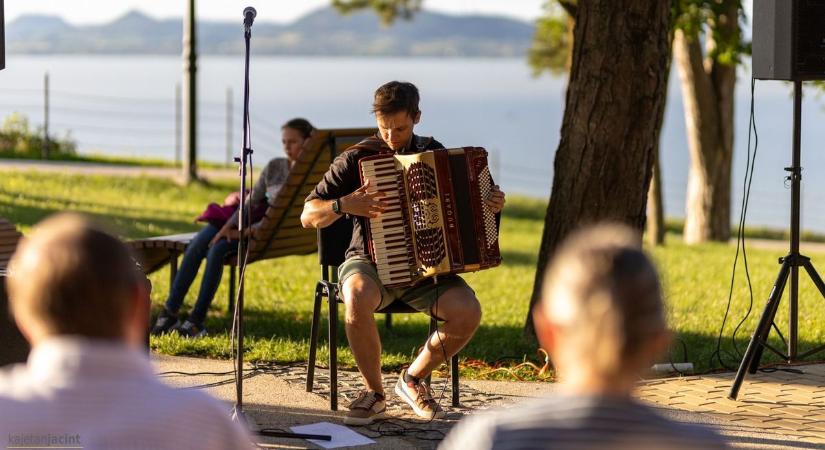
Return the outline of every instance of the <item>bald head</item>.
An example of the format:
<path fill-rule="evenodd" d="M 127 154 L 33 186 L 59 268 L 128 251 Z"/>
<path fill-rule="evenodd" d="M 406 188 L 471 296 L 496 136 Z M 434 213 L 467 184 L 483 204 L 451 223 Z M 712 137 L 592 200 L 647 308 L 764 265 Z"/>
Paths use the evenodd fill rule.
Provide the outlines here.
<path fill-rule="evenodd" d="M 45 335 L 74 335 L 92 338 L 123 339 L 128 315 L 134 306 L 132 300 L 141 286 L 142 281 L 128 249 L 121 241 L 79 214 L 62 213 L 51 217 L 38 224 L 21 242 L 10 262 L 7 281 L 11 312 L 21 327 Z"/>

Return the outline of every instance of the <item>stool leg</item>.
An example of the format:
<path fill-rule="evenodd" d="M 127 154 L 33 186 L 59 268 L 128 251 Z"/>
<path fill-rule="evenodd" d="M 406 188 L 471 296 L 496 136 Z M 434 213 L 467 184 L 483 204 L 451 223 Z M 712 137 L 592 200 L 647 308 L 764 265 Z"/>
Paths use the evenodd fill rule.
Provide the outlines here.
<path fill-rule="evenodd" d="M 337 303 L 337 293 L 333 287 L 333 292 L 329 293 L 329 333 L 329 353 L 330 387 L 330 409 L 334 411 L 338 410 L 337 363 L 337 324 L 338 320 Z"/>
<path fill-rule="evenodd" d="M 311 325 L 311 330 L 309 356 L 307 369 L 306 392 L 312 392 L 314 381 L 314 374 L 315 368 L 319 326 L 319 322 L 321 310 L 321 304 L 323 285 L 319 284 L 316 287 L 312 320 Z"/>
<path fill-rule="evenodd" d="M 385 316 L 385 327 L 387 330 L 391 330 L 392 328 L 392 314 L 390 313 L 386 313 Z"/>

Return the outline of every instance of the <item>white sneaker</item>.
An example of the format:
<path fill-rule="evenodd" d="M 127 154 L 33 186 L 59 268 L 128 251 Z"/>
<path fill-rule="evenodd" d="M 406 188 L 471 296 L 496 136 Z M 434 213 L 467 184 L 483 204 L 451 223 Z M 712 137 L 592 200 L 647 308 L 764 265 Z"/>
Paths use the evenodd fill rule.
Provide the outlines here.
<path fill-rule="evenodd" d="M 433 398 L 431 388 L 422 380 L 417 383 L 411 382 L 408 383 L 403 380 L 406 373 L 406 369 L 403 369 L 394 388 L 395 393 L 407 403 L 411 406 L 416 415 L 423 418 L 430 419 L 440 419 L 445 416 L 445 412 L 438 403 Z"/>

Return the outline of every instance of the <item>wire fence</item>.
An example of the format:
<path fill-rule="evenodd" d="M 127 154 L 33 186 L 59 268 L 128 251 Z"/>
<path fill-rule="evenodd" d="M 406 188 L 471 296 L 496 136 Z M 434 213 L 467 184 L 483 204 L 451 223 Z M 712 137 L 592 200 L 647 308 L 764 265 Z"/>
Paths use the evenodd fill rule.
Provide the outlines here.
<path fill-rule="evenodd" d="M 0 88 L 0 118 L 6 118 L 17 112 L 25 116 L 31 125 L 37 127 L 50 138 L 68 138 L 76 143 L 79 153 L 135 157 L 146 157 L 180 162 L 182 153 L 182 115 L 180 87 L 176 86 L 167 98 L 146 98 L 123 96 L 108 96 L 49 89 L 46 75 L 43 89 Z M 233 92 L 228 88 L 225 102 L 199 101 L 197 110 L 198 132 L 198 159 L 229 164 L 241 143 L 235 141 L 239 134 L 232 128 L 240 122 L 239 115 L 233 106 Z M 280 150 L 280 136 L 277 125 L 252 114 L 255 125 L 255 135 L 261 138 L 255 145 L 268 154 L 277 154 Z"/>
<path fill-rule="evenodd" d="M 0 117 L 6 117 L 17 111 L 27 117 L 32 125 L 38 126 L 52 137 L 68 137 L 76 142 L 79 153 L 154 158 L 168 160 L 180 164 L 182 156 L 182 105 L 180 85 L 175 86 L 168 97 L 153 98 L 89 94 L 48 88 L 48 83 L 44 82 L 44 89 L 0 88 Z M 225 102 L 198 100 L 198 159 L 230 165 L 235 152 L 234 144 L 240 133 L 233 129 L 240 121 L 240 113 L 236 110 L 233 92 L 228 87 Z M 524 164 L 510 163 L 500 164 L 498 149 L 489 149 L 491 168 L 494 178 L 523 192 L 541 196 L 549 192 L 552 175 L 551 167 L 532 167 Z M 269 154 L 278 154 L 280 147 L 280 135 L 277 124 L 251 113 L 256 139 L 255 148 Z"/>
<path fill-rule="evenodd" d="M 26 116 L 31 124 L 47 131 L 50 137 L 68 137 L 75 142 L 79 153 L 159 159 L 180 163 L 182 158 L 182 111 L 180 86 L 172 86 L 167 97 L 146 97 L 102 95 L 63 90 L 49 89 L 45 77 L 43 89 L 0 87 L 0 119 L 17 112 Z M 225 101 L 198 100 L 198 160 L 230 165 L 241 144 L 239 131 L 234 128 L 240 125 L 240 105 L 231 89 L 227 87 Z M 545 162 L 535 164 L 507 159 L 503 163 L 500 149 L 489 148 L 492 175 L 507 192 L 526 194 L 540 198 L 549 198 L 552 181 L 552 159 L 548 154 Z M 785 191 L 771 187 L 754 187 L 752 194 L 755 200 L 749 215 L 755 223 L 782 225 L 775 214 L 790 205 Z M 281 155 L 279 125 L 252 112 L 251 116 L 255 141 L 254 147 L 257 154 Z M 665 176 L 663 180 L 664 201 L 668 215 L 683 217 L 687 180 L 682 177 Z M 825 203 L 825 194 L 813 190 L 803 191 L 803 201 L 809 204 Z M 805 223 L 825 222 L 825 212 L 806 210 Z M 732 205 L 734 215 L 741 195 L 736 184 L 732 193 Z"/>

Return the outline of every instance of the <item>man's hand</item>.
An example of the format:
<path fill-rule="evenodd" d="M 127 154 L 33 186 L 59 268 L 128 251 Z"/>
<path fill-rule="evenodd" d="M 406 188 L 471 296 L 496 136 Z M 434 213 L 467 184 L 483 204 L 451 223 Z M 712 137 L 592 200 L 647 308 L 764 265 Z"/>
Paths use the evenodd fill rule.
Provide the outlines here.
<path fill-rule="evenodd" d="M 209 243 L 209 247 L 211 247 L 218 242 L 222 238 L 229 240 L 238 240 L 239 235 L 239 231 L 234 227 L 230 227 L 228 223 L 222 227 Z"/>
<path fill-rule="evenodd" d="M 505 202 L 505 194 L 500 189 L 498 185 L 494 185 L 491 190 L 490 194 L 488 196 L 484 201 L 486 205 L 490 208 L 493 213 L 499 213 L 503 209 Z"/>
<path fill-rule="evenodd" d="M 355 191 L 348 195 L 340 198 L 340 208 L 342 213 L 365 217 L 374 218 L 378 218 L 388 205 L 381 200 L 385 195 L 379 191 L 369 191 L 370 183 L 368 179 L 364 184 Z"/>

